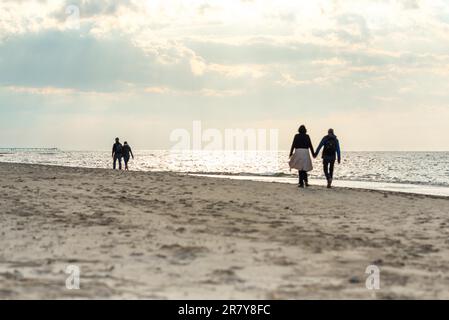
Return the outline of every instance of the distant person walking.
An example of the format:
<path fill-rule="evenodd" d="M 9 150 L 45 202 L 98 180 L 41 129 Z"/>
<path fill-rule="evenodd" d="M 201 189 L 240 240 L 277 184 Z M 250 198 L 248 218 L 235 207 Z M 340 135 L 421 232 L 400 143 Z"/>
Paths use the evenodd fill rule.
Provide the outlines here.
<path fill-rule="evenodd" d="M 339 141 L 334 133 L 333 129 L 328 129 L 328 135 L 324 137 L 320 143 L 314 156 L 315 158 L 319 155 L 320 149 L 324 147 L 322 155 L 323 163 L 323 168 L 325 176 L 327 180 L 327 188 L 331 188 L 332 186 L 334 167 L 337 158 L 340 165 L 341 159 L 341 154 Z"/>
<path fill-rule="evenodd" d="M 290 158 L 289 165 L 291 169 L 297 169 L 299 173 L 299 188 L 309 187 L 308 178 L 308 173 L 306 172 L 313 170 L 312 161 L 310 155 L 309 148 L 314 156 L 314 149 L 312 145 L 311 140 L 304 125 L 301 125 L 298 131 L 299 133 L 295 135 L 291 148 L 290 153 Z"/>
<path fill-rule="evenodd" d="M 119 164 L 119 170 L 122 170 L 122 163 L 123 151 L 123 147 L 121 143 L 119 142 L 119 138 L 117 138 L 116 137 L 115 142 L 112 148 L 113 167 L 113 168 L 115 171 L 117 160 Z"/>
<path fill-rule="evenodd" d="M 134 156 L 131 148 L 129 144 L 125 141 L 123 147 L 123 157 L 125 166 L 125 170 L 129 170 L 128 165 L 128 163 L 130 159 L 130 155 L 131 155 L 133 160 L 134 158 Z"/>

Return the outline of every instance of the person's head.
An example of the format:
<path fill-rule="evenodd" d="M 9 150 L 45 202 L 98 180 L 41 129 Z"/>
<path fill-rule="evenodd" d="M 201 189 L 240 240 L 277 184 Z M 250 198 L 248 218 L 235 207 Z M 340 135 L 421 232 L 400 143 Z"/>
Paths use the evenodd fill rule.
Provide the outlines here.
<path fill-rule="evenodd" d="M 307 133 L 307 130 L 305 126 L 303 125 L 301 125 L 298 130 L 298 131 L 300 134 L 304 134 Z"/>
<path fill-rule="evenodd" d="M 127 140 L 126 142 L 125 140 L 124 145 L 128 145 Z"/>
<path fill-rule="evenodd" d="M 116 143 L 120 142 L 119 141 L 119 138 L 118 137 L 115 139 Z"/>
<path fill-rule="evenodd" d="M 328 130 L 328 134 L 331 135 L 335 135 L 334 132 L 334 131 L 332 128 Z"/>

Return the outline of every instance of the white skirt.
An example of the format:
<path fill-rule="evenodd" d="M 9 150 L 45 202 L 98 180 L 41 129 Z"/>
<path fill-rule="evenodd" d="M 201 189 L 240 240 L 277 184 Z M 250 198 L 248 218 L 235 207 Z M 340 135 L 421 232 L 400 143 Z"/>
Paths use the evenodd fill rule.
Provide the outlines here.
<path fill-rule="evenodd" d="M 296 169 L 300 171 L 312 171 L 313 169 L 312 161 L 310 156 L 309 149 L 295 149 L 294 153 L 290 159 L 289 163 L 290 169 Z"/>

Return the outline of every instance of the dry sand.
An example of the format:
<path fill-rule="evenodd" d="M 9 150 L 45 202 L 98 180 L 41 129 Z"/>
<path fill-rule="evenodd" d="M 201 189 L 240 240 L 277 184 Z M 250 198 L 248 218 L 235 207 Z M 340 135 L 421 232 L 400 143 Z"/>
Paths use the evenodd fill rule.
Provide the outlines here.
<path fill-rule="evenodd" d="M 449 298 L 449 199 L 384 192 L 336 188 L 331 191 L 321 187 L 299 190 L 293 185 L 196 177 L 170 173 L 116 172 L 111 170 L 68 168 L 31 165 L 0 164 L 0 299 L 57 298 L 236 299 L 288 299 L 321 298 L 328 299 Z M 373 291 L 365 289 L 365 268 L 374 263 L 381 268 L 381 290 Z M 67 290 L 65 268 L 71 264 L 81 268 L 81 290 Z"/>

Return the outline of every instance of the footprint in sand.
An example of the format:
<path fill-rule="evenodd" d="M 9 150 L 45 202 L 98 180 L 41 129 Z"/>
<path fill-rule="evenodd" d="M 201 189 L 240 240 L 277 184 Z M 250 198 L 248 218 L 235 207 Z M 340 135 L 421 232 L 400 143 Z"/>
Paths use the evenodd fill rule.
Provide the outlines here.
<path fill-rule="evenodd" d="M 207 247 L 191 246 L 184 246 L 177 244 L 170 245 L 164 245 L 160 247 L 160 254 L 163 254 L 169 257 L 170 262 L 173 264 L 188 264 L 200 256 L 205 255 L 208 251 Z"/>
<path fill-rule="evenodd" d="M 237 276 L 236 272 L 232 269 L 217 269 L 210 273 L 207 280 L 203 281 L 203 283 L 211 284 L 215 284 L 226 283 L 226 284 L 233 283 L 240 283 L 244 282 L 244 280 Z"/>

